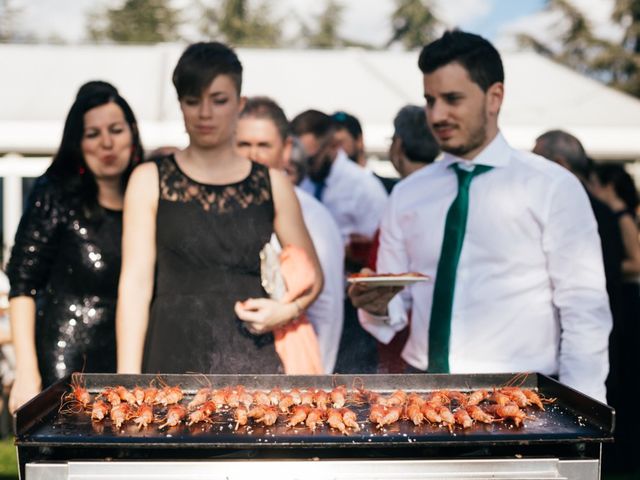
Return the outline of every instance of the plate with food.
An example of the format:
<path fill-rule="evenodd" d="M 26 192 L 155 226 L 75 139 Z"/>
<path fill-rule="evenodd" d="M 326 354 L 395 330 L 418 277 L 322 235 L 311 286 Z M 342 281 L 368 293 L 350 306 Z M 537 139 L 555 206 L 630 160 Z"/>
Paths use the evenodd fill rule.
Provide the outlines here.
<path fill-rule="evenodd" d="M 429 276 L 417 272 L 395 273 L 383 273 L 371 272 L 369 273 L 355 273 L 350 275 L 346 280 L 351 283 L 369 284 L 373 286 L 395 286 L 402 287 L 425 281 L 430 280 Z"/>

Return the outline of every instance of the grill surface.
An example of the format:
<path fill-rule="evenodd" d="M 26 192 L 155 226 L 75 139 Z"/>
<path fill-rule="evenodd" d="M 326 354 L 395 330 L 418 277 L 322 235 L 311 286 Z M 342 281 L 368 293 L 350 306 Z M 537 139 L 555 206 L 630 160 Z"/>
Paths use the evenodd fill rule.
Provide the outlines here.
<path fill-rule="evenodd" d="M 231 412 L 214 413 L 212 424 L 181 425 L 162 430 L 155 425 L 139 430 L 129 421 L 119 429 L 113 428 L 109 419 L 92 423 L 86 414 L 62 414 L 58 412 L 62 395 L 69 390 L 69 378 L 56 383 L 18 411 L 16 419 L 16 445 L 30 447 L 88 447 L 92 446 L 142 448 L 146 447 L 228 449 L 324 448 L 466 446 L 567 444 L 611 441 L 614 424 L 614 410 L 541 374 L 529 374 L 522 384 L 523 388 L 537 388 L 544 396 L 558 399 L 542 412 L 532 407 L 525 409 L 530 417 L 523 427 L 517 428 L 507 421 L 488 425 L 478 424 L 466 430 L 457 427 L 451 432 L 446 428 L 429 425 L 415 426 L 406 420 L 379 430 L 368 422 L 368 406 L 348 405 L 357 412 L 362 430 L 346 436 L 324 426 L 313 432 L 305 428 L 287 428 L 282 416 L 274 426 L 266 427 L 252 425 L 235 430 Z M 498 387 L 512 382 L 517 374 L 477 374 L 473 375 L 421 375 L 305 376 L 243 376 L 163 375 L 159 377 L 169 385 L 180 385 L 191 397 L 202 385 L 217 388 L 242 384 L 248 389 L 270 389 L 277 386 L 283 389 L 316 387 L 329 390 L 337 385 L 358 386 L 381 393 L 389 393 L 396 389 L 422 393 L 440 389 L 467 390 Z M 107 386 L 123 385 L 128 388 L 147 385 L 156 375 L 85 374 L 84 381 L 91 394 L 95 394 Z"/>

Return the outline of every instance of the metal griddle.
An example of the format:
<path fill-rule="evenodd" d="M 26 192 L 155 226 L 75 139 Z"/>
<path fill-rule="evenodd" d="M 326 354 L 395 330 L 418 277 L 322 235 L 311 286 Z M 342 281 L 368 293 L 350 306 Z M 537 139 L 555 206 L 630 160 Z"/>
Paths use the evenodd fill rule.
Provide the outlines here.
<path fill-rule="evenodd" d="M 368 406 L 349 406 L 357 412 L 362 431 L 344 435 L 325 425 L 313 432 L 304 427 L 287 428 L 283 415 L 274 426 L 264 427 L 252 424 L 235 431 L 231 412 L 216 412 L 211 424 L 182 425 L 161 430 L 155 424 L 140 430 L 130 421 L 117 430 L 108 419 L 92 423 L 87 413 L 63 414 L 58 412 L 61 398 L 69 389 L 70 378 L 60 381 L 48 388 L 17 412 L 15 424 L 17 446 L 45 450 L 57 447 L 72 448 L 121 448 L 134 449 L 157 448 L 249 450 L 276 449 L 347 449 L 367 447 L 387 448 L 503 446 L 578 444 L 607 442 L 612 441 L 615 418 L 614 410 L 542 374 L 528 374 L 521 383 L 522 388 L 534 388 L 546 397 L 557 398 L 556 402 L 542 411 L 532 407 L 525 409 L 531 417 L 518 429 L 507 421 L 488 425 L 476 423 L 469 429 L 454 428 L 453 433 L 444 427 L 429 425 L 415 426 L 406 420 L 379 430 L 368 422 Z M 147 386 L 156 377 L 170 385 L 180 385 L 189 396 L 184 399 L 185 404 L 200 387 L 207 386 L 214 388 L 243 384 L 248 390 L 259 389 L 269 390 L 277 386 L 284 390 L 296 387 L 302 389 L 313 387 L 329 390 L 338 385 L 344 385 L 351 391 L 355 385 L 381 393 L 389 393 L 396 389 L 420 393 L 443 389 L 464 391 L 497 387 L 511 383 L 518 374 L 428 375 L 345 375 L 323 376 L 243 375 L 140 375 L 84 374 L 83 378 L 87 388 L 94 395 L 107 386 Z"/>

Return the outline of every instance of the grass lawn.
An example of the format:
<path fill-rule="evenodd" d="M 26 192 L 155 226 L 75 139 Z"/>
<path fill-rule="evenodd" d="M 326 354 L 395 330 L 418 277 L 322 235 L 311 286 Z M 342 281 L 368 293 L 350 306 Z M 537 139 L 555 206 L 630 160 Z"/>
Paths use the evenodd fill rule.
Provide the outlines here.
<path fill-rule="evenodd" d="M 13 436 L 0 440 L 0 480 L 18 479 L 18 471 L 16 453 L 15 447 L 13 443 L 14 441 Z"/>

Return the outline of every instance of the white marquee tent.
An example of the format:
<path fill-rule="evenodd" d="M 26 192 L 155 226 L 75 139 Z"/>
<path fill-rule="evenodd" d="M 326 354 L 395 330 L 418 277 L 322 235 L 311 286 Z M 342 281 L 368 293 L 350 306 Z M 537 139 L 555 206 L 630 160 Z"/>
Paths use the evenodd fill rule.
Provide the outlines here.
<path fill-rule="evenodd" d="M 183 145 L 187 142 L 170 78 L 172 70 L 184 46 L 175 44 L 163 44 L 155 46 L 78 46 L 0 45 L 0 155 L 7 152 L 50 155 L 57 149 L 65 116 L 79 86 L 87 80 L 102 79 L 112 82 L 131 104 L 138 118 L 145 147 L 151 149 L 163 145 Z M 382 52 L 353 49 L 335 51 L 238 49 L 238 53 L 245 68 L 244 95 L 270 95 L 283 106 L 287 115 L 292 116 L 310 107 L 328 112 L 343 109 L 359 117 L 364 127 L 367 149 L 374 153 L 385 153 L 392 131 L 392 120 L 398 109 L 409 103 L 423 105 L 421 75 L 417 67 L 418 52 Z M 563 128 L 577 135 L 594 158 L 610 160 L 640 160 L 640 101 L 613 90 L 533 53 L 507 53 L 503 53 L 506 75 L 506 99 L 501 118 L 501 127 L 510 142 L 516 147 L 530 149 L 537 135 L 550 128 Z"/>

